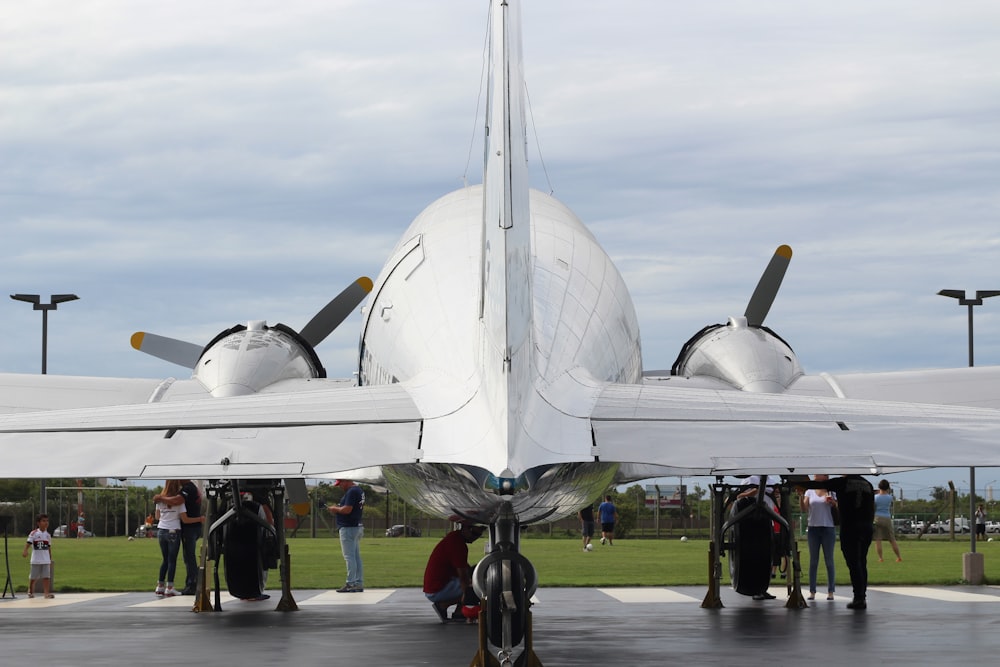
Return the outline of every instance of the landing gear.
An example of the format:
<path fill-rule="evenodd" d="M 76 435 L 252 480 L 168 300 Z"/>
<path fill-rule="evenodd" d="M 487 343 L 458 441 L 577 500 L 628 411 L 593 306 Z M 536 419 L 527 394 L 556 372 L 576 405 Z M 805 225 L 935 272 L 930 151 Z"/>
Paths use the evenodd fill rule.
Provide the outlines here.
<path fill-rule="evenodd" d="M 534 568 L 528 560 L 518 552 L 520 525 L 509 502 L 501 506 L 499 517 L 490 528 L 491 551 L 476 567 L 473 574 L 474 589 L 482 601 L 479 622 L 479 647 L 470 667 L 543 667 L 533 650 L 530 600 L 537 587 L 537 578 Z"/>
<path fill-rule="evenodd" d="M 790 527 L 790 485 L 784 480 L 780 487 L 780 500 L 778 509 L 765 499 L 766 476 L 762 475 L 757 493 L 738 497 L 748 487 L 734 487 L 724 484 L 719 476 L 712 488 L 712 537 L 709 550 L 709 588 L 701 606 L 705 608 L 723 608 L 720 592 L 722 572 L 721 559 L 724 553 L 728 553 L 730 575 L 733 587 L 740 594 L 751 596 L 765 596 L 771 580 L 772 555 L 775 551 L 785 559 L 788 575 L 786 608 L 802 608 L 807 606 L 800 587 L 801 571 L 796 543 Z M 775 524 L 780 528 L 779 533 L 773 533 Z"/>
<path fill-rule="evenodd" d="M 284 514 L 284 488 L 278 480 L 230 480 L 221 482 L 211 481 L 206 491 L 209 506 L 194 611 L 222 611 L 219 563 L 224 562 L 226 588 L 232 596 L 247 600 L 262 600 L 270 597 L 265 593 L 268 570 L 278 568 L 281 576 L 282 595 L 277 607 L 278 611 L 295 611 L 297 606 L 291 594 L 289 557 L 281 519 Z M 207 560 L 213 560 L 214 605 L 209 601 Z"/>

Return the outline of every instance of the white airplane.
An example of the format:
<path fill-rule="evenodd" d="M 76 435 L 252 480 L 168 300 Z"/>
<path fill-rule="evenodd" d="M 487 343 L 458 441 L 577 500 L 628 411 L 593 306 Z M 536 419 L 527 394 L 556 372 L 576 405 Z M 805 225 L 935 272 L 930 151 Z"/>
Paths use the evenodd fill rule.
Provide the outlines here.
<path fill-rule="evenodd" d="M 818 472 L 879 474 L 937 466 L 999 466 L 1000 455 L 1000 368 L 805 377 L 792 348 L 763 324 L 792 252 L 779 247 L 744 315 L 703 330 L 686 343 L 671 373 L 643 372 L 639 329 L 631 297 L 615 265 L 584 225 L 561 202 L 528 186 L 518 0 L 493 0 L 491 8 L 491 66 L 483 185 L 463 188 L 434 201 L 407 228 L 375 281 L 364 310 L 356 384 L 321 377 L 309 338 L 254 322 L 245 331 L 227 332 L 204 349 L 148 334 L 132 339 L 137 348 L 195 367 L 192 381 L 160 381 L 1 375 L 0 476 L 37 477 L 39 460 L 52 477 L 184 478 L 233 480 L 335 476 L 383 479 L 408 502 L 438 516 L 461 515 L 490 525 L 490 553 L 475 570 L 486 632 L 476 664 L 539 665 L 531 647 L 528 602 L 538 578 L 519 550 L 519 525 L 570 515 L 615 484 L 666 475 L 803 474 Z"/>

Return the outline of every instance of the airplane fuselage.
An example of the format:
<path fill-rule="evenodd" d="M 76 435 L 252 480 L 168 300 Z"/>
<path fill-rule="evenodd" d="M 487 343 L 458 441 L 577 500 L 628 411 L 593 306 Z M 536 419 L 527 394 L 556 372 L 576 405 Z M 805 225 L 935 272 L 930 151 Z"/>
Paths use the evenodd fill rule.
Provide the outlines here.
<path fill-rule="evenodd" d="M 475 186 L 452 192 L 430 205 L 411 224 L 375 282 L 365 313 L 360 347 L 359 384 L 404 383 L 425 420 L 418 464 L 383 469 L 395 489 L 421 508 L 433 507 L 442 514 L 459 507 L 465 511 L 493 505 L 499 493 L 517 492 L 514 503 L 523 519 L 570 514 L 610 485 L 617 467 L 601 463 L 592 443 L 588 417 L 598 392 L 609 382 L 641 382 L 641 355 L 637 319 L 630 295 L 617 269 L 593 236 L 567 208 L 551 196 L 530 191 L 530 249 L 528 267 L 507 267 L 508 275 L 523 276 L 531 299 L 526 370 L 515 378 L 518 366 L 491 344 L 484 323 L 483 273 L 494 271 L 503 258 L 494 256 L 483 238 L 483 187 Z M 514 388 L 513 399 L 498 394 L 492 372 Z M 441 465 L 460 469 L 436 469 Z"/>

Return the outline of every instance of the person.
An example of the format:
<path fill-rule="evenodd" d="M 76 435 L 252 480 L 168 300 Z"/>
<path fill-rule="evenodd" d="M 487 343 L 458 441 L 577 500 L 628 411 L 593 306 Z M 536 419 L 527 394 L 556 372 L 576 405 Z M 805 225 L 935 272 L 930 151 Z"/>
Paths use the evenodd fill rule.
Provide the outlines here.
<path fill-rule="evenodd" d="M 833 600 L 835 589 L 835 575 L 834 548 L 836 541 L 835 523 L 833 517 L 833 511 L 837 506 L 836 495 L 824 489 L 810 489 L 800 496 L 800 506 L 803 513 L 807 513 L 807 539 L 810 557 L 809 568 L 809 600 L 814 600 L 817 588 L 817 577 L 820 552 L 821 548 L 827 574 L 827 600 Z M 812 478 L 823 482 L 828 479 L 828 475 L 818 474 Z"/>
<path fill-rule="evenodd" d="M 45 599 L 50 599 L 54 597 L 51 588 L 51 566 L 53 562 L 51 551 L 51 536 L 48 531 L 49 518 L 47 514 L 42 513 L 37 516 L 35 529 L 29 534 L 21 557 L 27 557 L 30 549 L 31 552 L 28 597 L 33 599 L 36 581 L 41 580 Z"/>
<path fill-rule="evenodd" d="M 365 499 L 362 489 L 347 479 L 337 479 L 333 485 L 344 489 L 344 494 L 338 506 L 329 506 L 329 511 L 335 514 L 343 556 L 346 562 L 347 569 L 346 582 L 344 586 L 336 590 L 341 593 L 363 592 L 363 567 L 360 552 L 360 542 L 363 535 L 362 515 Z"/>
<path fill-rule="evenodd" d="M 617 507 L 613 504 L 611 495 L 606 495 L 604 501 L 599 505 L 598 510 L 602 533 L 601 542 L 602 545 L 607 544 L 613 546 L 613 541 L 615 526 L 618 519 Z"/>
<path fill-rule="evenodd" d="M 83 511 L 81 510 L 78 517 L 77 524 L 77 538 L 79 539 L 85 537 L 85 516 Z"/>
<path fill-rule="evenodd" d="M 830 479 L 798 482 L 799 489 L 811 488 L 822 488 L 836 493 L 841 523 L 840 531 L 841 551 L 849 570 L 853 593 L 852 601 L 846 605 L 849 609 L 862 610 L 867 608 L 866 596 L 867 586 L 867 556 L 873 537 L 874 505 L 874 490 L 870 482 L 859 475 L 852 474 Z"/>
<path fill-rule="evenodd" d="M 197 542 L 203 531 L 203 523 L 181 523 L 181 551 L 186 572 L 184 588 L 178 593 L 182 595 L 195 595 L 197 591 L 198 565 L 197 554 Z M 193 481 L 186 479 L 180 481 L 180 489 L 178 494 L 171 496 L 166 496 L 162 493 L 153 497 L 154 502 L 165 502 L 172 506 L 184 504 L 184 510 L 188 517 L 202 517 L 201 507 L 202 499 L 199 487 Z"/>
<path fill-rule="evenodd" d="M 470 522 L 462 522 L 459 528 L 448 533 L 433 549 L 425 568 L 423 590 L 425 596 L 431 603 L 442 622 L 449 622 L 447 611 L 450 606 L 457 605 L 451 620 L 459 620 L 463 619 L 462 608 L 472 590 L 472 567 L 468 562 L 468 546 L 483 534 L 485 528 Z"/>
<path fill-rule="evenodd" d="M 897 543 L 894 534 L 891 513 L 893 498 L 888 480 L 883 479 L 878 482 L 878 489 L 874 498 L 875 510 L 874 536 L 878 561 L 883 563 L 882 539 L 888 540 L 896 556 L 896 562 L 902 561 Z"/>
<path fill-rule="evenodd" d="M 581 528 L 583 543 L 583 549 L 586 553 L 590 544 L 594 533 L 595 527 L 594 509 L 592 503 L 589 503 L 578 512 L 578 516 L 581 521 Z"/>
<path fill-rule="evenodd" d="M 181 486 L 180 480 L 168 480 L 162 493 L 157 495 L 162 499 L 156 503 L 156 513 L 158 533 L 158 539 L 162 557 L 157 583 L 154 593 L 160 597 L 172 597 L 180 594 L 173 586 L 177 557 L 180 550 L 181 538 L 181 526 L 188 523 L 199 524 L 204 523 L 204 516 L 192 517 L 188 516 L 183 503 L 169 504 L 165 499 L 179 494 Z"/>
<path fill-rule="evenodd" d="M 976 537 L 977 541 L 986 539 L 986 513 L 982 504 L 979 504 L 975 513 L 976 531 Z"/>

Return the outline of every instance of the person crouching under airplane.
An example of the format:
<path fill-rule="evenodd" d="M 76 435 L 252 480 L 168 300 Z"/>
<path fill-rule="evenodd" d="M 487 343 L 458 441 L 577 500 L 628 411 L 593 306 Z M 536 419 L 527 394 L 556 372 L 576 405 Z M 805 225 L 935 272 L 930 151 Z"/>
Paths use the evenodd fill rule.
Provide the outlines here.
<path fill-rule="evenodd" d="M 451 620 L 464 620 L 461 609 L 467 593 L 472 593 L 472 567 L 468 562 L 468 546 L 483 534 L 485 528 L 469 522 L 462 522 L 460 528 L 449 532 L 433 549 L 425 569 L 423 591 L 428 600 L 432 602 L 434 608 L 442 622 L 449 622 L 447 611 L 451 605 L 457 605 Z"/>

